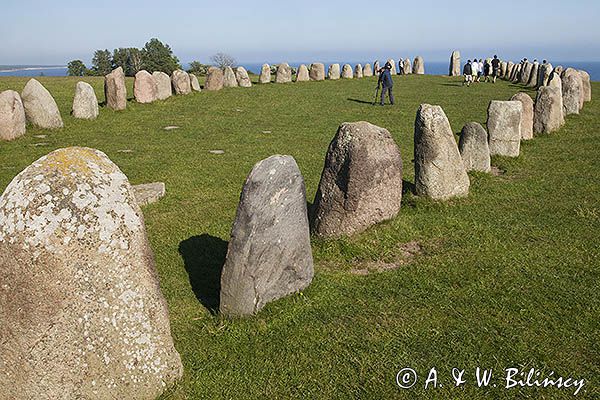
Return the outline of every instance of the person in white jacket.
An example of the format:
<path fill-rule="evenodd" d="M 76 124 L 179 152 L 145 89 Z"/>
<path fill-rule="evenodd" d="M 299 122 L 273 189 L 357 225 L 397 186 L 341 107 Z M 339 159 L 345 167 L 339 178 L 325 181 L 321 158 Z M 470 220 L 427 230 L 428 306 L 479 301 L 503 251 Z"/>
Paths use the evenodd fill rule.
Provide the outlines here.
<path fill-rule="evenodd" d="M 478 75 L 479 69 L 479 65 L 477 61 L 477 59 L 476 59 L 471 63 L 472 75 L 472 79 L 473 83 L 477 82 Z"/>

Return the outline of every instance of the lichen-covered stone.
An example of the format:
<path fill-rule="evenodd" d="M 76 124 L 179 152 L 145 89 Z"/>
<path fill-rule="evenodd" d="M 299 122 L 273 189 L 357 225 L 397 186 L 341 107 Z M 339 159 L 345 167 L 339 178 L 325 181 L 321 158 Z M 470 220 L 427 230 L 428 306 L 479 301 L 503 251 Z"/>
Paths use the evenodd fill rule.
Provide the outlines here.
<path fill-rule="evenodd" d="M 134 97 L 138 103 L 151 103 L 157 100 L 158 90 L 157 86 L 156 81 L 150 73 L 144 70 L 136 72 L 134 83 Z"/>
<path fill-rule="evenodd" d="M 320 81 L 325 80 L 325 67 L 323 63 L 312 63 L 310 67 L 310 71 L 309 74 L 310 80 L 316 81 Z"/>
<path fill-rule="evenodd" d="M 459 150 L 464 166 L 467 171 L 471 171 L 490 172 L 491 168 L 491 160 L 488 143 L 488 136 L 486 131 L 478 122 L 470 122 L 463 127 L 459 141 Z"/>
<path fill-rule="evenodd" d="M 271 67 L 267 64 L 263 64 L 261 68 L 261 72 L 259 76 L 259 83 L 262 84 L 270 83 L 271 81 Z"/>
<path fill-rule="evenodd" d="M 533 128 L 535 134 L 546 134 L 558 130 L 564 123 L 562 96 L 560 84 L 560 79 L 557 79 L 559 87 L 551 86 L 551 85 L 540 87 L 537 94 L 534 110 L 534 123 Z"/>
<path fill-rule="evenodd" d="M 592 97 L 591 86 L 591 80 L 590 76 L 588 72 L 583 70 L 578 71 L 580 75 L 582 80 L 583 90 L 583 96 L 584 102 L 587 102 L 591 101 Z"/>
<path fill-rule="evenodd" d="M 454 50 L 456 51 L 453 51 L 450 58 L 449 75 L 450 76 L 460 76 L 461 74 L 461 58 L 460 53 L 458 50 Z"/>
<path fill-rule="evenodd" d="M 127 91 L 125 83 L 125 76 L 122 67 L 118 67 L 106 76 L 105 75 L 104 88 L 106 103 L 107 107 L 117 111 L 126 109 L 127 101 Z"/>
<path fill-rule="evenodd" d="M 561 74 L 562 87 L 563 105 L 564 115 L 579 114 L 580 109 L 583 107 L 584 100 L 583 91 L 583 85 L 581 76 L 578 71 L 572 68 L 566 68 Z"/>
<path fill-rule="evenodd" d="M 171 79 L 168 74 L 161 71 L 155 71 L 152 75 L 156 83 L 157 87 L 157 100 L 164 100 L 172 96 L 173 92 L 173 87 Z"/>
<path fill-rule="evenodd" d="M 223 87 L 229 88 L 234 87 L 238 87 L 238 83 L 235 74 L 233 70 L 230 66 L 226 66 L 223 70 Z"/>
<path fill-rule="evenodd" d="M 406 58 L 405 60 L 404 58 L 403 69 L 403 74 L 406 75 L 411 74 L 412 72 L 411 62 L 410 58 Z"/>
<path fill-rule="evenodd" d="M 24 88 L 21 94 L 21 99 L 24 109 L 27 121 L 32 124 L 38 127 L 48 129 L 58 129 L 63 127 L 63 122 L 57 105 L 53 97 L 43 85 L 34 79 L 30 79 Z"/>
<path fill-rule="evenodd" d="M 488 112 L 487 125 L 489 142 L 490 154 L 511 157 L 518 157 L 520 153 L 522 108 L 522 103 L 519 101 L 491 101 L 488 108 Z"/>
<path fill-rule="evenodd" d="M 310 81 L 310 77 L 308 68 L 303 64 L 301 64 L 298 69 L 296 76 L 296 82 L 303 82 Z"/>
<path fill-rule="evenodd" d="M 84 148 L 68 148 L 55 151 L 39 159 L 14 178 L 0 198 L 0 333 L 0 386 L 9 399 L 153 399 L 182 374 L 182 363 L 171 338 L 167 306 L 160 290 L 151 250 L 146 236 L 143 217 L 126 176 L 100 151 Z"/>
<path fill-rule="evenodd" d="M 373 71 L 371 66 L 372 65 L 368 63 L 364 65 L 363 70 L 363 77 L 369 77 L 373 76 Z"/>
<path fill-rule="evenodd" d="M 172 72 L 171 78 L 172 84 L 175 94 L 180 95 L 186 95 L 191 93 L 191 84 L 189 75 L 185 71 L 181 70 L 176 70 Z"/>
<path fill-rule="evenodd" d="M 413 67 L 413 74 L 421 75 L 425 74 L 425 66 L 423 58 L 421 56 L 417 56 L 414 60 Z"/>
<path fill-rule="evenodd" d="M 336 80 L 340 79 L 341 74 L 340 71 L 340 65 L 336 63 L 330 65 L 328 71 L 328 78 L 331 80 Z"/>
<path fill-rule="evenodd" d="M 137 204 L 141 206 L 150 204 L 158 202 L 161 198 L 165 196 L 166 192 L 165 184 L 162 182 L 152 182 L 154 183 L 140 184 L 132 186 Z"/>
<path fill-rule="evenodd" d="M 391 66 L 390 74 L 395 75 L 397 74 L 397 65 L 395 60 L 390 58 L 390 59 L 387 60 L 387 64 L 388 62 Z"/>
<path fill-rule="evenodd" d="M 0 93 L 0 140 L 12 140 L 24 135 L 26 132 L 26 120 L 24 108 L 20 96 L 17 92 L 11 90 L 7 90 Z"/>
<path fill-rule="evenodd" d="M 521 102 L 522 106 L 521 133 L 521 140 L 528 140 L 533 139 L 533 131 L 534 109 L 534 103 L 532 99 L 526 92 L 521 92 L 514 95 L 510 100 L 513 101 L 517 101 Z"/>
<path fill-rule="evenodd" d="M 288 63 L 282 63 L 278 65 L 276 73 L 275 83 L 288 83 L 292 81 L 292 70 Z"/>
<path fill-rule="evenodd" d="M 235 73 L 238 84 L 241 87 L 247 88 L 252 87 L 252 83 L 249 77 L 248 73 L 244 67 L 240 66 L 238 68 L 237 66 Z"/>
<path fill-rule="evenodd" d="M 191 89 L 194 91 L 199 92 L 201 91 L 201 87 L 198 79 L 196 75 L 191 73 L 188 73 L 190 80 Z"/>
<path fill-rule="evenodd" d="M 353 70 L 350 64 L 344 64 L 342 71 L 341 78 L 346 79 L 352 79 L 353 77 Z"/>
<path fill-rule="evenodd" d="M 92 119 L 96 119 L 99 114 L 99 108 L 97 98 L 94 90 L 92 86 L 85 82 L 78 82 L 76 86 L 75 94 L 72 107 L 72 114 L 74 118 L 91 120 Z"/>
<path fill-rule="evenodd" d="M 354 69 L 354 73 L 353 76 L 356 80 L 357 79 L 363 78 L 363 69 L 361 64 L 357 64 Z"/>

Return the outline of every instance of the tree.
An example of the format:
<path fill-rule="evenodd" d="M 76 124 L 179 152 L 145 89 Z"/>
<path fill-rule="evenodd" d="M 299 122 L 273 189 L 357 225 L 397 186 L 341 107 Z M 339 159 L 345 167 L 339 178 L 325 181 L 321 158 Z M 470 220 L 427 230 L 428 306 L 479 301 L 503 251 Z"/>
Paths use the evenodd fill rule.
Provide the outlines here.
<path fill-rule="evenodd" d="M 112 56 L 110 51 L 106 49 L 107 50 L 96 50 L 93 57 L 92 62 L 92 70 L 94 75 L 103 76 L 109 74 L 112 70 Z"/>
<path fill-rule="evenodd" d="M 142 67 L 149 72 L 160 71 L 170 74 L 175 70 L 180 69 L 179 61 L 177 57 L 175 57 L 169 45 L 164 44 L 159 40 L 154 38 L 147 42 L 141 52 Z"/>
<path fill-rule="evenodd" d="M 190 67 L 188 71 L 190 73 L 191 73 L 199 75 L 206 75 L 209 67 L 211 67 L 209 65 L 200 63 L 199 61 L 193 61 L 190 63 Z"/>
<path fill-rule="evenodd" d="M 236 59 L 231 56 L 227 54 L 219 52 L 211 57 L 211 61 L 212 61 L 214 65 L 220 68 L 229 67 L 234 67 L 236 64 Z"/>
<path fill-rule="evenodd" d="M 69 62 L 67 66 L 68 70 L 68 75 L 71 76 L 82 76 L 87 75 L 88 71 L 87 68 L 84 63 L 80 60 L 73 60 Z"/>
<path fill-rule="evenodd" d="M 141 51 L 136 48 L 118 48 L 113 51 L 113 68 L 122 67 L 124 72 L 126 76 L 133 76 L 142 69 L 141 55 Z"/>

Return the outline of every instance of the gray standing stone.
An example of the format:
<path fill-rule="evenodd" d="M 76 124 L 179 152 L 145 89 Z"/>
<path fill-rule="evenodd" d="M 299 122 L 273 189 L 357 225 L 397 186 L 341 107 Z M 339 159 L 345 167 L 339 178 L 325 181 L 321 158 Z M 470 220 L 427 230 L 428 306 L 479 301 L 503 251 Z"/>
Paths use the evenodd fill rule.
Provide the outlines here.
<path fill-rule="evenodd" d="M 63 122 L 55 100 L 45 87 L 35 79 L 30 79 L 24 88 L 21 94 L 21 99 L 24 109 L 27 121 L 38 127 L 48 129 L 58 129 L 63 127 Z"/>
<path fill-rule="evenodd" d="M 230 66 L 226 66 L 224 69 L 223 74 L 223 86 L 227 88 L 236 87 L 238 87 L 238 83 L 235 74 L 233 70 Z"/>
<path fill-rule="evenodd" d="M 275 82 L 278 83 L 288 83 L 292 81 L 292 70 L 288 63 L 282 63 L 278 65 L 276 75 Z"/>
<path fill-rule="evenodd" d="M 541 65 L 539 69 L 538 76 L 537 87 L 547 86 L 552 72 L 553 68 L 552 64 L 548 63 L 546 63 Z"/>
<path fill-rule="evenodd" d="M 391 68 L 390 72 L 392 75 L 396 75 L 397 73 L 397 69 L 395 60 L 390 58 L 390 59 L 386 60 L 388 61 L 386 62 L 391 64 Z"/>
<path fill-rule="evenodd" d="M 415 122 L 414 143 L 415 177 L 415 190 L 417 195 L 429 197 L 436 200 L 443 200 L 455 197 L 463 197 L 468 195 L 470 183 L 449 122 L 444 112 L 440 106 L 434 106 L 423 103 L 418 110 Z"/>
<path fill-rule="evenodd" d="M 126 176 L 102 153 L 96 150 L 78 147 L 57 150 L 39 159 L 14 178 L 0 198 L 0 335 L 0 384 L 7 399 L 154 399 L 183 374 L 181 360 L 173 345 L 166 302 L 161 293 L 152 253 L 146 234 L 143 217 Z"/>
<path fill-rule="evenodd" d="M 374 73 L 375 76 L 379 76 L 381 67 L 380 66 L 379 60 L 376 60 L 373 65 L 373 69 Z"/>
<path fill-rule="evenodd" d="M 511 76 L 513 72 L 515 65 L 512 61 L 509 61 L 506 68 L 506 72 L 504 76 L 504 79 L 507 80 L 511 80 Z"/>
<path fill-rule="evenodd" d="M 294 159 L 290 156 L 275 155 L 261 161 L 255 165 L 245 181 L 232 230 L 226 259 L 221 278 L 220 311 L 227 315 L 242 316 L 254 314 L 270 302 L 306 288 L 312 280 L 314 272 L 307 212 L 304 180 Z"/>
<path fill-rule="evenodd" d="M 517 101 L 521 102 L 522 106 L 521 134 L 521 140 L 528 140 L 533 139 L 533 131 L 534 109 L 534 103 L 532 99 L 526 92 L 521 92 L 514 95 L 511 99 L 511 101 Z"/>
<path fill-rule="evenodd" d="M 414 61 L 413 66 L 413 74 L 416 74 L 421 75 L 425 74 L 425 67 L 423 58 L 421 56 L 417 56 Z"/>
<path fill-rule="evenodd" d="M 450 61 L 449 72 L 449 76 L 461 76 L 461 58 L 460 53 L 457 49 L 451 54 Z"/>
<path fill-rule="evenodd" d="M 488 142 L 488 136 L 486 131 L 478 122 L 470 122 L 463 127 L 459 141 L 459 150 L 464 166 L 467 171 L 491 172 L 491 160 Z"/>
<path fill-rule="evenodd" d="M 191 89 L 194 91 L 199 92 L 201 91 L 201 87 L 198 79 L 196 75 L 191 73 L 189 73 L 190 83 Z"/>
<path fill-rule="evenodd" d="M 204 88 L 209 91 L 216 91 L 221 90 L 224 86 L 224 78 L 223 69 L 215 67 L 210 67 L 207 72 Z"/>
<path fill-rule="evenodd" d="M 22 136 L 26 133 L 26 117 L 22 101 L 20 95 L 15 91 L 11 90 L 7 90 L 0 93 L 0 140 L 12 140 Z"/>
<path fill-rule="evenodd" d="M 520 152 L 522 110 L 522 105 L 520 101 L 491 101 L 488 110 L 487 126 L 489 134 L 489 142 L 490 154 L 511 157 L 518 157 Z"/>
<path fill-rule="evenodd" d="M 527 84 L 528 87 L 536 87 L 537 85 L 538 76 L 539 64 L 538 62 L 533 62 L 532 66 Z"/>
<path fill-rule="evenodd" d="M 127 101 L 127 91 L 125 83 L 125 76 L 122 67 L 118 67 L 109 74 L 105 76 L 104 85 L 106 104 L 108 108 L 118 111 L 126 109 Z"/>
<path fill-rule="evenodd" d="M 345 63 L 342 69 L 342 76 L 340 76 L 344 79 L 352 79 L 353 77 L 353 71 L 351 65 Z"/>
<path fill-rule="evenodd" d="M 328 78 L 331 80 L 336 80 L 340 79 L 340 65 L 336 63 L 337 64 L 332 64 L 329 66 L 328 73 Z"/>
<path fill-rule="evenodd" d="M 296 76 L 296 82 L 303 82 L 310 81 L 310 77 L 308 69 L 305 64 L 301 64 L 298 69 Z"/>
<path fill-rule="evenodd" d="M 368 62 L 363 68 L 363 77 L 372 77 L 373 75 L 373 71 L 371 66 Z"/>
<path fill-rule="evenodd" d="M 357 64 L 354 69 L 353 77 L 357 79 L 363 78 L 363 73 L 362 71 L 363 69 L 361 64 Z"/>
<path fill-rule="evenodd" d="M 535 103 L 534 116 L 534 134 L 547 134 L 558 130 L 564 123 L 562 96 L 561 88 L 552 86 L 543 86 L 538 89 L 538 91 Z"/>
<path fill-rule="evenodd" d="M 562 81 L 560 75 L 560 74 L 555 71 L 553 71 L 550 75 L 548 82 L 548 86 L 559 88 L 562 95 Z"/>
<path fill-rule="evenodd" d="M 411 62 L 410 58 L 406 58 L 405 60 L 404 58 L 403 70 L 404 68 L 403 74 L 406 75 L 411 74 L 412 72 Z"/>
<path fill-rule="evenodd" d="M 157 100 L 164 100 L 172 96 L 173 92 L 173 88 L 172 84 L 171 79 L 168 74 L 161 71 L 155 71 L 152 75 L 156 83 L 157 87 Z"/>
<path fill-rule="evenodd" d="M 261 72 L 259 76 L 259 83 L 262 84 L 270 83 L 271 81 L 271 67 L 267 64 L 263 64 L 261 70 Z"/>
<path fill-rule="evenodd" d="M 533 68 L 533 64 L 531 62 L 527 61 L 523 64 L 520 77 L 519 79 L 519 83 L 526 85 L 528 83 L 532 68 Z"/>
<path fill-rule="evenodd" d="M 158 202 L 161 198 L 165 196 L 166 192 L 165 184 L 162 182 L 154 182 L 152 183 L 142 184 L 131 186 L 134 192 L 135 200 L 139 206 L 143 206 L 154 203 Z"/>
<path fill-rule="evenodd" d="M 189 75 L 185 71 L 181 70 L 175 70 L 172 74 L 171 81 L 172 79 L 172 84 L 175 94 L 180 95 L 186 95 L 191 93 L 191 84 Z"/>
<path fill-rule="evenodd" d="M 366 122 L 342 123 L 329 147 L 311 215 L 311 230 L 319 236 L 336 237 L 361 232 L 373 225 L 396 216 L 400 210 L 402 193 L 402 161 L 398 147 L 387 130 Z"/>
<path fill-rule="evenodd" d="M 72 114 L 74 118 L 92 120 L 97 118 L 99 114 L 99 107 L 97 98 L 94 90 L 92 86 L 85 82 L 77 82 L 72 108 Z"/>
<path fill-rule="evenodd" d="M 516 64 L 515 69 L 514 69 L 511 81 L 514 83 L 518 83 L 520 80 L 521 74 L 523 67 L 523 65 L 521 64 Z"/>
<path fill-rule="evenodd" d="M 236 74 L 236 78 L 239 86 L 242 87 L 247 88 L 252 87 L 252 83 L 247 72 L 245 68 L 241 66 L 240 66 L 238 67 L 237 67 L 235 72 Z"/>
<path fill-rule="evenodd" d="M 555 67 L 553 71 L 556 74 L 560 76 L 564 70 L 564 67 L 560 65 L 559 65 Z"/>
<path fill-rule="evenodd" d="M 134 81 L 134 97 L 138 103 L 151 103 L 157 100 L 158 88 L 155 80 L 149 72 L 142 70 L 136 73 Z"/>
<path fill-rule="evenodd" d="M 584 102 L 588 102 L 591 101 L 592 97 L 591 86 L 591 80 L 590 76 L 588 72 L 583 70 L 578 71 L 581 77 L 583 86 L 583 94 Z"/>
<path fill-rule="evenodd" d="M 500 78 L 504 78 L 506 76 L 508 65 L 506 61 L 502 61 L 500 64 Z"/>
<path fill-rule="evenodd" d="M 309 77 L 310 75 L 310 80 L 316 81 L 320 81 L 325 80 L 325 67 L 323 63 L 314 63 L 310 65 L 310 70 Z"/>
<path fill-rule="evenodd" d="M 561 73 L 563 103 L 564 115 L 578 114 L 583 105 L 583 86 L 581 76 L 578 71 L 572 68 L 568 68 Z"/>

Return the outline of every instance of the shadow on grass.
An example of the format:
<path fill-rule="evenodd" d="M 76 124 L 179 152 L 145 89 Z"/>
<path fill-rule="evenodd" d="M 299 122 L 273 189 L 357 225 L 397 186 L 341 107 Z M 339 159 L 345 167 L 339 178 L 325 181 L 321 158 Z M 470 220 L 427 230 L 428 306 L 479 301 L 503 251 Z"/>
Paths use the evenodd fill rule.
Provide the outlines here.
<path fill-rule="evenodd" d="M 206 234 L 201 234 L 203 235 L 190 237 L 179 244 L 179 252 L 184 261 L 184 265 L 189 277 L 190 284 L 195 295 L 202 305 L 208 309 L 212 314 L 218 313 L 220 302 L 220 283 L 221 275 L 227 252 L 228 242 L 216 237 Z"/>
<path fill-rule="evenodd" d="M 346 100 L 362 104 L 373 105 L 374 105 L 373 101 L 368 101 L 357 99 L 351 98 L 349 98 Z"/>
<path fill-rule="evenodd" d="M 407 194 L 408 193 L 412 193 L 410 194 L 416 195 L 415 192 L 415 187 L 414 183 L 411 182 L 403 179 L 402 182 L 402 194 L 403 196 Z"/>

